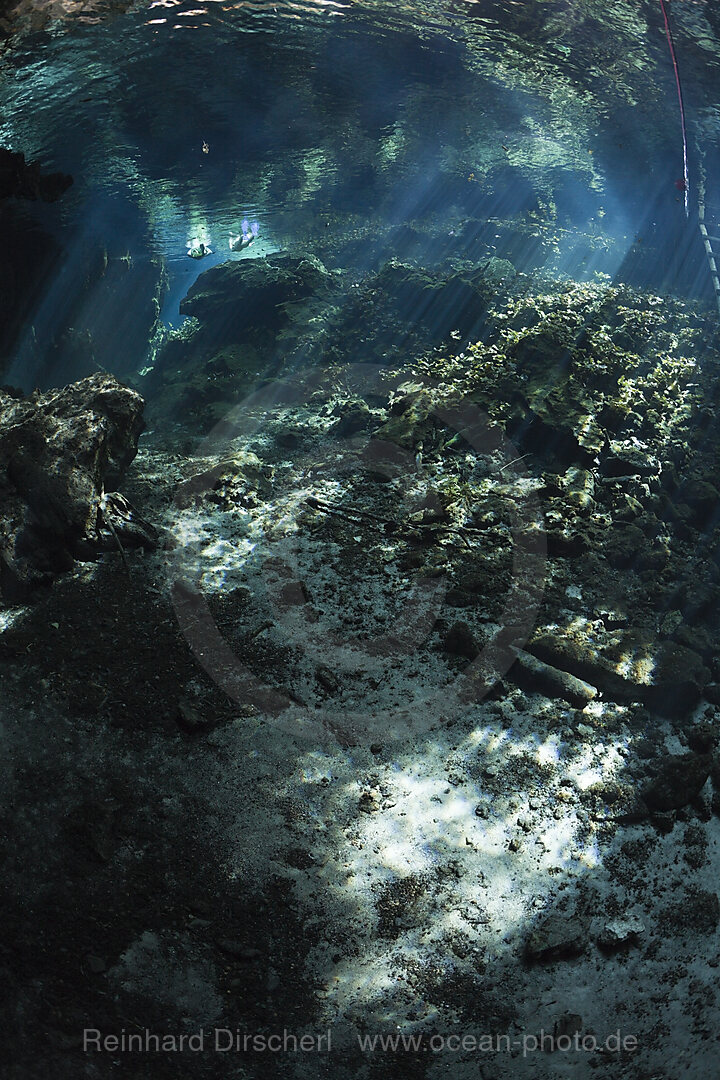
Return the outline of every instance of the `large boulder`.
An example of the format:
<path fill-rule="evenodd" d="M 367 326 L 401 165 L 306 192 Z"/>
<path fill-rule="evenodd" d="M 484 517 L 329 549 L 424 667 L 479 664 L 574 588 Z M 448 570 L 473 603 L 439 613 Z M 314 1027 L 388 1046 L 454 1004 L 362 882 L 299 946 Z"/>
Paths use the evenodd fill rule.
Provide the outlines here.
<path fill-rule="evenodd" d="M 122 497 L 111 495 L 137 451 L 138 438 L 144 426 L 142 397 L 107 374 L 97 374 L 60 389 L 25 396 L 8 388 L 0 389 L 0 591 L 5 600 L 23 599 L 39 584 L 48 583 L 56 573 L 69 569 L 77 558 L 91 558 L 99 551 L 121 545 L 153 544 L 155 531 L 137 516 Z"/>
<path fill-rule="evenodd" d="M 339 275 L 330 272 L 311 254 L 292 255 L 278 254 L 263 258 L 230 261 L 207 270 L 198 278 L 179 307 L 182 314 L 190 317 L 181 327 L 170 333 L 157 351 L 154 367 L 143 383 L 152 425 L 179 421 L 208 432 L 226 414 L 229 408 L 261 380 L 275 376 L 282 361 L 291 355 L 293 348 L 310 336 L 314 356 L 318 351 L 318 323 L 332 306 L 339 289 Z"/>
<path fill-rule="evenodd" d="M 295 256 L 279 254 L 260 259 L 232 261 L 213 267 L 198 278 L 180 305 L 181 314 L 197 318 L 204 330 L 218 345 L 242 342 L 253 336 L 259 328 L 270 328 L 275 332 L 292 318 L 291 305 L 301 303 L 323 292 L 334 279 L 319 260 L 310 255 Z"/>

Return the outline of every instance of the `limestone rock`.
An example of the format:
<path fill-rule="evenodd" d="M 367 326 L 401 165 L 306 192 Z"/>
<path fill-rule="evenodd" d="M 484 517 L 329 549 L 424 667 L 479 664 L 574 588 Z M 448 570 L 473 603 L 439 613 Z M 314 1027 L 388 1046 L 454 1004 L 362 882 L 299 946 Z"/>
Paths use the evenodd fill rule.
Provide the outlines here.
<path fill-rule="evenodd" d="M 514 268 L 507 260 L 490 259 L 480 269 L 453 273 L 444 278 L 430 271 L 394 260 L 385 264 L 377 275 L 376 287 L 383 297 L 386 305 L 394 310 L 396 317 L 413 324 L 419 321 L 430 331 L 431 339 L 439 343 L 455 331 L 461 338 L 478 336 L 485 323 L 491 299 L 504 290 L 515 273 Z"/>
<path fill-rule="evenodd" d="M 539 961 L 574 956 L 583 952 L 586 948 L 588 927 L 586 921 L 575 912 L 553 914 L 544 921 L 530 934 L 525 947 L 525 956 L 528 961 Z"/>
<path fill-rule="evenodd" d="M 602 462 L 602 470 L 605 475 L 610 477 L 629 476 L 640 476 L 647 477 L 659 475 L 660 467 L 657 458 L 653 456 L 648 447 L 636 441 L 627 441 L 611 440 L 609 450 Z"/>
<path fill-rule="evenodd" d="M 600 781 L 591 785 L 582 793 L 581 800 L 592 820 L 603 821 L 637 822 L 647 817 L 647 808 L 640 798 L 633 784 L 610 779 Z"/>
<path fill-rule="evenodd" d="M 377 440 L 389 442 L 401 448 L 414 451 L 430 433 L 435 422 L 433 412 L 435 403 L 432 393 L 426 389 L 407 395 L 395 402 L 391 411 L 393 415 L 376 431 L 375 436 Z"/>
<path fill-rule="evenodd" d="M 598 945 L 606 951 L 613 951 L 636 944 L 639 938 L 645 931 L 645 927 L 641 919 L 636 916 L 627 916 L 609 920 L 604 926 L 598 937 Z"/>
<path fill-rule="evenodd" d="M 285 305 L 306 301 L 332 284 L 334 276 L 313 256 L 272 255 L 266 258 L 227 262 L 209 269 L 199 277 L 180 305 L 180 312 L 198 319 L 205 328 L 216 329 L 217 344 L 243 341 L 257 331 L 258 326 L 277 327 L 290 318 Z"/>
<path fill-rule="evenodd" d="M 641 529 L 632 523 L 622 526 L 616 526 L 606 540 L 603 546 L 603 552 L 611 567 L 618 569 L 630 568 L 637 564 L 639 554 L 644 551 L 647 545 L 646 539 Z"/>
<path fill-rule="evenodd" d="M 714 517 L 720 504 L 720 494 L 713 484 L 705 480 L 693 479 L 681 490 L 681 496 L 689 511 L 688 518 L 691 525 L 698 528 L 704 528 Z"/>
<path fill-rule="evenodd" d="M 572 505 L 583 511 L 590 511 L 594 505 L 594 495 L 595 491 L 593 474 L 589 470 L 580 468 L 576 466 L 570 466 L 562 478 L 562 483 L 566 500 Z"/>
<path fill-rule="evenodd" d="M 0 490 L 3 499 L 0 514 L 0 587 L 5 598 L 22 598 L 36 585 L 49 582 L 56 573 L 69 569 L 76 558 L 91 558 L 96 552 L 117 546 L 118 537 L 129 546 L 154 545 L 154 530 L 141 520 L 121 496 L 111 495 L 136 453 L 139 436 L 143 428 L 143 398 L 107 374 L 97 374 L 63 388 L 19 398 L 0 390 Z"/>
<path fill-rule="evenodd" d="M 333 414 L 339 417 L 334 429 L 335 433 L 342 436 L 350 436 L 366 429 L 373 420 L 373 416 L 367 404 L 361 399 L 343 402 L 335 407 Z"/>
<path fill-rule="evenodd" d="M 557 467 L 565 469 L 572 463 L 586 464 L 593 461 L 605 444 L 605 435 L 596 418 L 596 404 L 589 396 L 568 381 L 549 390 L 546 385 L 548 364 L 557 362 L 557 343 L 540 339 L 523 339 L 514 350 L 519 368 L 530 369 L 528 390 L 515 402 L 515 416 L 509 428 L 509 434 L 520 447 L 552 454 Z"/>
<path fill-rule="evenodd" d="M 689 753 L 667 759 L 663 764 L 658 774 L 642 791 L 642 797 L 651 810 L 662 812 L 681 808 L 689 803 L 698 795 L 708 779 L 712 766 L 712 755 Z"/>

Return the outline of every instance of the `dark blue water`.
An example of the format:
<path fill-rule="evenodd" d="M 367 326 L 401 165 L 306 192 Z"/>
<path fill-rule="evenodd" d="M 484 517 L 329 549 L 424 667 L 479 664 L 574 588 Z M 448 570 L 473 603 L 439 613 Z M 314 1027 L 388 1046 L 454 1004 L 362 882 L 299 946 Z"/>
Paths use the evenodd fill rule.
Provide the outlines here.
<path fill-rule="evenodd" d="M 222 260 L 256 258 L 275 251 L 311 251 L 332 262 L 334 240 L 362 274 L 384 257 L 408 258 L 427 266 L 499 255 L 522 271 L 591 279 L 598 273 L 648 289 L 712 301 L 713 294 L 697 224 L 697 177 L 701 163 L 707 172 L 707 230 L 720 236 L 720 116 L 713 109 L 718 57 L 698 51 L 697 11 L 676 22 L 676 36 L 690 122 L 690 215 L 683 212 L 682 149 L 674 80 L 657 4 L 610 5 L 604 25 L 563 4 L 459 3 L 424 9 L 333 3 L 219 5 L 164 0 L 93 22 L 91 16 L 50 23 L 12 43 L 0 66 L 0 144 L 74 178 L 73 186 L 58 203 L 6 206 L 6 235 L 34 234 L 48 258 L 6 344 L 6 377 L 21 386 L 69 374 L 53 370 L 52 349 L 62 367 L 63 341 L 89 340 L 99 364 L 123 373 L 143 369 L 154 304 L 165 326 L 179 325 L 178 304 L 199 273 Z M 259 223 L 257 241 L 240 253 L 229 249 L 245 218 Z M 204 259 L 188 259 L 188 246 L 202 242 L 213 252 Z"/>

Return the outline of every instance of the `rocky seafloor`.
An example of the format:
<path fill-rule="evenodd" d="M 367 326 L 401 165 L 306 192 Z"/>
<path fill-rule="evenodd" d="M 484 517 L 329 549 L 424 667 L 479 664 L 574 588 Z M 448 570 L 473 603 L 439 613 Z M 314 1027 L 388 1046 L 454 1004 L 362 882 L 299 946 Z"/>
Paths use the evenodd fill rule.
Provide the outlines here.
<path fill-rule="evenodd" d="M 279 255 L 208 270 L 185 298 L 183 328 L 158 335 L 150 368 L 126 391 L 109 376 L 91 376 L 52 396 L 3 391 L 0 400 L 2 627 L 2 1043 L 8 1077 L 428 1077 L 708 1077 L 717 1061 L 720 771 L 715 750 L 720 703 L 717 430 L 718 328 L 702 308 L 610 284 L 523 278 L 501 259 L 431 271 L 396 262 L 356 277 L 308 255 Z M 308 1041 L 277 1050 L 262 1039 L 286 1033 Z M 31 457 L 55 482 L 26 481 Z M 137 393 L 145 399 L 146 433 L 137 433 Z M 120 420 L 101 403 L 123 400 Z"/>

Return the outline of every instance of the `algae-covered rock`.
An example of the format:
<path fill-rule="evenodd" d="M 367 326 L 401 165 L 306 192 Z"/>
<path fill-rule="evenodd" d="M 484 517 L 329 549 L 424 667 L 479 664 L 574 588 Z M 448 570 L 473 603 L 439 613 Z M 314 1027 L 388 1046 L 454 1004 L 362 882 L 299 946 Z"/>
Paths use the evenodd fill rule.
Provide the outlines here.
<path fill-rule="evenodd" d="M 250 342 L 227 344 L 214 351 L 204 347 L 202 335 L 194 335 L 191 331 L 183 336 L 177 334 L 168 339 L 161 356 L 161 365 L 148 379 L 148 391 L 151 396 L 151 403 L 148 411 L 153 423 L 181 419 L 186 423 L 200 420 L 206 429 L 225 418 L 232 403 L 255 386 L 262 377 L 269 376 L 274 369 L 268 364 L 267 354 Z"/>
<path fill-rule="evenodd" d="M 215 329 L 218 340 L 243 341 L 259 327 L 276 328 L 289 318 L 285 305 L 304 301 L 330 287 L 335 278 L 313 255 L 273 255 L 266 258 L 230 261 L 210 269 L 199 277 L 179 306 L 181 314 L 197 318 L 204 327 Z"/>
<path fill-rule="evenodd" d="M 549 555 L 563 558 L 572 559 L 580 557 L 588 548 L 588 540 L 582 533 L 570 528 L 555 527 L 547 529 L 547 550 Z"/>
<path fill-rule="evenodd" d="M 531 450 L 551 456 L 556 467 L 563 471 L 572 464 L 584 465 L 594 460 L 605 444 L 605 435 L 596 418 L 596 405 L 588 394 L 570 381 L 563 381 L 548 391 L 546 386 L 529 387 L 516 397 L 514 415 L 508 431 L 515 441 Z M 556 353 L 553 362 L 556 366 L 560 359 Z"/>
<path fill-rule="evenodd" d="M 720 494 L 715 485 L 706 480 L 694 479 L 689 481 L 682 491 L 681 497 L 689 511 L 687 518 L 690 524 L 697 528 L 704 528 L 711 520 L 716 519 L 720 513 Z"/>
<path fill-rule="evenodd" d="M 333 415 L 339 417 L 333 431 L 336 435 L 350 436 L 366 429 L 373 422 L 373 415 L 367 403 L 361 399 L 339 403 L 333 410 Z"/>
<path fill-rule="evenodd" d="M 508 285 L 516 275 L 516 270 L 512 263 L 507 259 L 492 256 L 482 267 L 482 273 L 483 279 L 489 286 L 499 289 Z"/>
<path fill-rule="evenodd" d="M 154 366 L 142 386 L 149 401 L 153 422 L 163 419 L 182 420 L 208 430 L 224 418 L 228 408 L 260 380 L 276 375 L 281 359 L 310 334 L 314 351 L 318 352 L 316 321 L 331 308 L 339 278 L 312 255 L 273 255 L 266 258 L 232 261 L 213 267 L 199 277 L 180 306 L 181 313 L 188 317 L 179 329 L 169 333 L 156 350 Z"/>
<path fill-rule="evenodd" d="M 635 524 L 617 525 L 607 538 L 603 546 L 603 553 L 611 567 L 618 569 L 623 569 L 637 566 L 639 557 L 646 547 L 647 543 L 644 533 Z"/>
<path fill-rule="evenodd" d="M 623 476 L 656 476 L 660 471 L 660 464 L 647 445 L 636 442 L 611 440 L 609 444 L 608 451 L 603 458 L 601 466 L 604 475 L 616 477 Z"/>
<path fill-rule="evenodd" d="M 19 397 L 0 390 L 0 489 L 3 495 L 0 517 L 0 586 L 6 598 L 23 598 L 36 585 L 49 582 L 55 574 L 70 569 L 75 559 L 90 557 L 107 547 L 109 521 L 112 526 L 111 543 L 116 546 L 118 534 L 128 546 L 154 545 L 153 529 L 144 530 L 141 518 L 134 521 L 132 508 L 119 496 L 110 496 L 137 452 L 138 439 L 144 427 L 142 397 L 105 374 L 90 377 L 61 389 Z"/>
<path fill-rule="evenodd" d="M 197 473 L 178 486 L 175 496 L 175 505 L 180 508 L 192 505 L 194 501 L 205 498 L 225 509 L 239 506 L 248 507 L 256 506 L 260 491 L 264 494 L 274 474 L 273 466 L 264 464 L 252 451 L 238 451 L 223 458 L 208 470 Z"/>
<path fill-rule="evenodd" d="M 617 821 L 628 822 L 639 821 L 647 817 L 647 808 L 640 798 L 634 784 L 609 779 L 599 781 L 589 786 L 582 794 L 582 801 L 592 819 L 598 821 Z"/>
<path fill-rule="evenodd" d="M 393 260 L 384 265 L 373 282 L 381 305 L 390 305 L 396 317 L 406 322 L 423 324 L 426 328 L 431 342 L 443 341 L 452 333 L 457 333 L 461 338 L 478 336 L 486 322 L 491 303 L 508 284 L 514 275 L 514 267 L 506 260 L 490 259 L 479 269 L 464 270 L 445 276 Z"/>
<path fill-rule="evenodd" d="M 405 449 L 414 450 L 421 444 L 434 427 L 433 412 L 435 402 L 433 394 L 427 389 L 405 396 L 396 403 L 391 410 L 394 414 L 376 430 L 376 439 L 387 441 Z"/>

